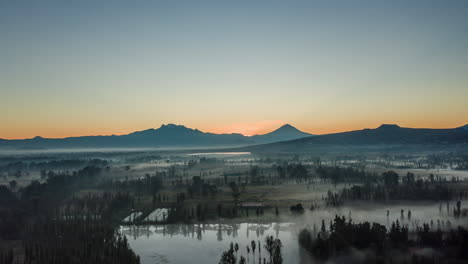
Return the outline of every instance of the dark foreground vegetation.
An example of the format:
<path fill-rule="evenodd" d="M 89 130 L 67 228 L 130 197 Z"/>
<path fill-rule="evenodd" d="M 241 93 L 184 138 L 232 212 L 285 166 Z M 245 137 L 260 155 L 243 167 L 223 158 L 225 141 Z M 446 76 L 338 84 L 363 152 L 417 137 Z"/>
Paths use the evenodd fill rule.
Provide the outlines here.
<path fill-rule="evenodd" d="M 254 264 L 258 257 L 258 263 L 271 264 L 283 264 L 283 259 L 281 250 L 282 246 L 281 240 L 276 238 L 276 239 L 271 236 L 266 236 L 263 246 L 267 253 L 267 254 L 262 257 L 261 249 L 262 249 L 260 241 L 256 242 L 252 240 L 250 245 L 246 245 L 247 252 L 247 259 L 241 254 L 238 259 L 237 251 L 239 250 L 239 245 L 231 242 L 229 250 L 223 252 L 219 264 L 243 264 L 248 263 L 251 257 Z M 254 254 L 257 247 L 257 255 Z M 250 256 L 250 252 L 252 252 L 252 256 Z"/>
<path fill-rule="evenodd" d="M 116 232 L 117 223 L 113 219 L 115 213 L 131 204 L 130 196 L 126 193 L 104 193 L 99 198 L 87 200 L 79 199 L 70 197 L 71 193 L 86 187 L 93 186 L 99 179 L 99 175 L 102 169 L 98 167 L 90 166 L 71 173 L 51 174 L 44 183 L 36 181 L 21 189 L 19 197 L 4 186 L 0 186 L 0 264 L 11 264 L 88 263 L 140 263 L 139 259 L 129 247 L 126 238 Z M 63 207 L 63 201 L 68 200 L 67 207 Z"/>
<path fill-rule="evenodd" d="M 364 258 L 363 263 L 452 263 L 449 261 L 468 261 L 468 231 L 461 227 L 451 230 L 448 232 L 443 232 L 439 229 L 435 230 L 430 229 L 429 223 L 425 223 L 414 232 L 410 233 L 407 226 L 401 226 L 397 219 L 388 231 L 384 225 L 366 222 L 362 223 L 353 223 L 352 220 L 336 216 L 327 229 L 324 221 L 319 231 L 302 230 L 299 235 L 299 244 L 305 249 L 316 259 L 320 261 L 324 261 L 342 256 L 347 256 L 351 259 L 356 250 L 364 252 Z M 431 249 L 432 254 L 424 254 L 422 249 Z"/>
<path fill-rule="evenodd" d="M 37 264 L 60 263 L 122 263 L 135 264 L 140 263 L 139 258 L 129 247 L 126 238 L 115 232 L 115 229 L 110 225 L 100 220 L 84 220 L 80 219 L 72 220 L 67 220 L 62 219 L 55 221 L 47 221 L 40 223 L 35 223 L 28 231 L 29 237 L 23 240 L 24 254 L 23 261 L 15 261 L 14 263 L 33 263 Z M 13 263 L 10 258 L 2 263 Z"/>

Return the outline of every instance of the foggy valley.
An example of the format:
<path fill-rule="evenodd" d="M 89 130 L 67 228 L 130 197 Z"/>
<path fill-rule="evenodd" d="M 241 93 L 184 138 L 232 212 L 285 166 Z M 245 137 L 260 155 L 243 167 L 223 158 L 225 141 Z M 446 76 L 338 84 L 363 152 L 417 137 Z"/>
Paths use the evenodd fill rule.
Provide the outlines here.
<path fill-rule="evenodd" d="M 74 0 L 0 0 L 0 264 L 455 264 L 468 263 L 468 0 L 385 1 L 377 0 L 137 0 Z"/>
<path fill-rule="evenodd" d="M 0 175 L 2 210 L 3 259 L 37 263 L 70 261 L 69 257 L 78 253 L 80 263 L 90 258 L 103 258 L 120 263 L 200 263 L 233 262 L 304 263 L 340 262 L 353 263 L 417 263 L 453 261 L 465 258 L 468 218 L 468 154 L 464 143 L 457 143 L 455 152 L 451 144 L 441 144 L 436 151 L 428 151 L 424 144 L 419 146 L 420 152 L 401 150 L 401 147 L 389 149 L 382 142 L 377 146 L 362 148 L 357 145 L 347 150 L 313 151 L 306 152 L 301 148 L 296 152 L 269 152 L 253 145 L 252 152 L 208 148 L 197 150 L 108 149 L 29 151 L 6 151 L 0 157 Z M 254 252 L 253 242 L 260 251 Z M 295 140 L 279 143 L 284 145 Z"/>

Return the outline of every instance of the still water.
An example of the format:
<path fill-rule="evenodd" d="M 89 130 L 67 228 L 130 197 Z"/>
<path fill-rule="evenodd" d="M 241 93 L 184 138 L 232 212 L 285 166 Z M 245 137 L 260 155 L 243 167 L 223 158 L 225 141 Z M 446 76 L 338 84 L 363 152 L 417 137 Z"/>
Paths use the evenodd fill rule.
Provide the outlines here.
<path fill-rule="evenodd" d="M 178 263 L 218 263 L 222 252 L 228 249 L 231 242 L 239 244 L 238 257 L 242 256 L 247 257 L 246 247 L 253 240 L 261 242 L 262 248 L 261 252 L 262 258 L 267 256 L 263 244 L 266 236 L 272 236 L 281 240 L 283 245 L 282 251 L 285 264 L 312 263 L 308 256 L 299 246 L 297 238 L 300 231 L 304 228 L 315 230 L 320 228 L 321 220 L 325 221 L 327 230 L 330 221 L 334 219 L 335 215 L 351 217 L 355 223 L 367 221 L 380 223 L 389 229 L 392 222 L 398 220 L 403 225 L 408 226 L 410 232 L 414 232 L 423 223 L 431 223 L 431 228 L 449 229 L 449 221 L 451 227 L 461 226 L 468 227 L 468 217 L 458 219 L 454 218 L 452 213 L 454 202 L 449 204 L 432 202 L 424 203 L 404 203 L 388 205 L 382 204 L 367 204 L 361 203 L 351 206 L 345 206 L 338 208 L 323 208 L 315 211 L 306 210 L 305 214 L 300 216 L 284 215 L 278 217 L 278 222 L 262 224 L 245 222 L 237 224 L 181 224 L 159 225 L 123 226 L 119 230 L 127 236 L 130 246 L 141 258 L 141 264 Z M 258 248 L 254 259 L 251 251 L 249 257 L 249 263 L 258 263 Z M 468 201 L 464 200 L 461 208 L 466 208 Z M 411 211 L 411 218 L 408 217 L 408 211 Z"/>
<path fill-rule="evenodd" d="M 252 239 L 256 242 L 257 246 L 255 254 L 255 263 L 258 263 L 258 241 L 260 241 L 262 248 L 261 252 L 262 258 L 267 256 L 267 251 L 262 247 L 266 236 L 271 236 L 281 239 L 283 246 L 283 255 L 284 263 L 299 263 L 299 246 L 297 240 L 296 224 L 286 223 L 256 224 L 246 223 L 239 224 L 196 224 L 192 225 L 184 224 L 178 225 L 174 224 L 168 225 L 161 225 L 131 226 L 121 227 L 121 231 L 127 236 L 130 246 L 141 258 L 141 264 L 178 263 L 218 263 L 222 252 L 228 249 L 231 242 L 239 244 L 238 256 L 242 255 L 247 258 L 247 251 L 246 246 L 251 244 Z M 252 250 L 249 255 L 249 263 L 254 263 Z"/>
<path fill-rule="evenodd" d="M 207 152 L 203 153 L 191 153 L 186 155 L 193 156 L 229 156 L 246 155 L 251 155 L 251 153 L 249 152 Z"/>

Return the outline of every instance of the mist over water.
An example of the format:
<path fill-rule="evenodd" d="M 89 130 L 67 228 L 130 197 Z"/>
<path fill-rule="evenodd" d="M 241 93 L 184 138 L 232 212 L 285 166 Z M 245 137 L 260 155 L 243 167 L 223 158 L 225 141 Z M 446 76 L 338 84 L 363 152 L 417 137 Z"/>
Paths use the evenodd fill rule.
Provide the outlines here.
<path fill-rule="evenodd" d="M 298 235 L 301 230 L 306 228 L 312 231 L 319 230 L 323 219 L 328 231 L 330 222 L 334 219 L 336 215 L 350 217 L 354 223 L 365 222 L 375 222 L 386 226 L 389 231 L 392 222 L 399 221 L 401 225 L 408 225 L 410 234 L 415 231 L 417 226 L 421 227 L 423 223 L 429 223 L 433 220 L 431 228 L 449 230 L 448 220 L 452 228 L 461 225 L 468 228 L 468 218 L 453 218 L 453 211 L 454 202 L 449 203 L 449 212 L 445 202 L 440 203 L 432 202 L 410 202 L 387 205 L 383 204 L 372 204 L 368 203 L 358 203 L 338 208 L 323 208 L 312 211 L 308 210 L 302 215 L 279 215 L 276 222 L 266 222 L 262 223 L 244 222 L 240 219 L 238 224 L 223 223 L 197 224 L 144 225 L 136 226 L 120 226 L 120 232 L 127 236 L 130 246 L 141 258 L 143 264 L 174 263 L 218 263 L 222 252 L 228 249 L 231 242 L 239 244 L 238 257 L 242 256 L 247 257 L 246 247 L 253 240 L 262 244 L 267 236 L 272 236 L 281 240 L 284 263 L 316 263 L 305 250 L 301 249 L 298 240 Z M 356 262 L 362 261 L 363 253 L 355 249 L 348 258 L 352 258 Z M 267 257 L 267 253 L 262 247 L 262 258 Z M 408 210 L 411 210 L 411 219 L 408 219 Z M 258 263 L 258 251 L 255 258 L 255 263 Z M 333 259 L 338 263 L 344 261 L 339 259 Z M 249 256 L 252 264 L 252 251 Z M 461 204 L 468 204 L 467 199 Z M 404 210 L 403 217 L 400 210 Z M 390 213 L 387 218 L 387 209 Z"/>
<path fill-rule="evenodd" d="M 285 263 L 298 263 L 299 259 L 299 246 L 297 242 L 298 226 L 292 223 L 270 223 L 266 224 L 246 223 L 238 224 L 191 224 L 156 226 L 139 226 L 121 227 L 121 231 L 127 236 L 130 246 L 141 258 L 142 264 L 171 263 L 218 263 L 220 257 L 222 252 L 228 249 L 231 242 L 239 244 L 238 256 L 242 255 L 247 258 L 247 253 L 246 246 L 250 246 L 252 240 L 263 245 L 266 236 L 271 236 L 281 239 L 284 247 L 283 256 Z M 258 263 L 259 254 L 257 249 L 255 256 L 255 263 Z M 267 256 L 267 252 L 262 248 L 262 259 Z M 252 252 L 249 253 L 250 263 L 254 260 Z"/>

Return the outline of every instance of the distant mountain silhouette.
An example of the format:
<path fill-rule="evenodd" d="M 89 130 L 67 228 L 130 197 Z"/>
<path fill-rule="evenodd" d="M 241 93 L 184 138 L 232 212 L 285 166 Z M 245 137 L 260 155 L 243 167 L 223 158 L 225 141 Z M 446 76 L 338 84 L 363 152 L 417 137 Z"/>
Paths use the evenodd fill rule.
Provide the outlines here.
<path fill-rule="evenodd" d="M 278 129 L 266 134 L 262 135 L 256 135 L 251 137 L 254 141 L 255 143 L 259 143 L 263 144 L 264 143 L 291 140 L 302 138 L 314 135 L 307 133 L 301 131 L 294 127 L 289 124 L 285 124 L 279 128 Z"/>
<path fill-rule="evenodd" d="M 149 129 L 135 132 L 125 135 L 71 137 L 54 139 L 50 138 L 35 137 L 30 139 L 14 140 L 6 140 L 0 139 L 0 148 L 21 149 L 53 149 L 76 148 L 147 148 L 204 147 L 228 147 L 243 146 L 295 139 L 311 135 L 300 131 L 290 125 L 286 125 L 270 133 L 250 137 L 235 133 L 231 134 L 222 134 L 206 133 L 196 129 L 188 128 L 182 125 L 168 124 L 156 129 Z"/>
<path fill-rule="evenodd" d="M 393 124 L 384 124 L 375 129 L 368 129 L 309 137 L 294 140 L 240 148 L 244 151 L 263 152 L 325 152 L 334 151 L 338 152 L 353 151 L 380 151 L 385 150 L 422 149 L 440 149 L 449 148 L 452 150 L 459 150 L 466 151 L 468 144 L 468 131 L 466 127 L 450 129 L 429 129 L 403 128 Z"/>

